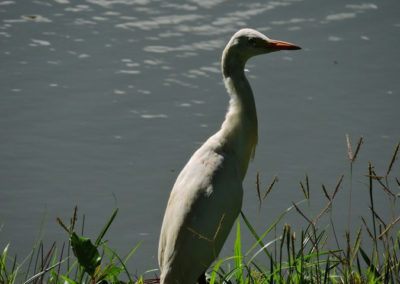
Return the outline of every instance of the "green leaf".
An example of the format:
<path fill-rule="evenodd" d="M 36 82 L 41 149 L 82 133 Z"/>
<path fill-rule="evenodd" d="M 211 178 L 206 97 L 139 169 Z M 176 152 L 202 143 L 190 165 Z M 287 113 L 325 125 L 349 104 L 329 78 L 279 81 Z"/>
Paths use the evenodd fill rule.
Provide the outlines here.
<path fill-rule="evenodd" d="M 244 214 L 242 210 L 241 213 L 240 213 L 248 228 L 256 240 L 257 242 L 250 248 L 246 254 L 247 255 L 249 255 L 254 248 L 258 245 L 262 246 L 260 247 L 265 247 L 265 246 L 262 240 L 263 240 L 268 233 L 276 227 L 276 226 L 279 222 L 288 212 L 294 208 L 294 206 L 290 206 L 292 207 L 287 208 L 275 221 L 261 236 L 261 237 L 256 233 L 254 228 L 251 225 L 249 221 Z M 272 255 L 266 250 L 263 251 L 266 253 L 270 260 L 272 260 Z M 304 200 L 297 203 L 298 204 L 299 204 L 304 201 Z"/>
<path fill-rule="evenodd" d="M 115 251 L 108 247 L 104 244 L 103 245 L 104 249 L 109 250 L 118 260 L 121 264 L 123 269 L 126 273 L 127 276 L 129 280 L 128 284 L 129 283 L 134 283 L 132 279 L 131 278 L 130 274 L 127 269 L 123 261 L 120 257 Z M 140 245 L 136 245 L 138 246 L 134 249 L 136 250 L 136 248 Z"/>
<path fill-rule="evenodd" d="M 360 248 L 361 255 L 363 258 L 366 264 L 370 267 L 373 272 L 375 276 L 375 277 L 379 277 L 380 276 L 378 271 L 374 264 L 371 262 L 368 256 L 362 248 L 360 246 L 359 250 Z"/>
<path fill-rule="evenodd" d="M 59 275 L 66 283 L 71 284 L 76 284 L 78 283 L 73 280 L 68 278 L 68 277 L 61 275 Z"/>
<path fill-rule="evenodd" d="M 112 267 L 108 270 L 108 275 L 116 276 L 120 274 L 124 269 L 119 267 L 114 266 Z"/>
<path fill-rule="evenodd" d="M 209 284 L 219 283 L 217 279 L 217 274 L 219 274 L 219 271 L 221 266 L 223 262 L 228 261 L 236 257 L 227 257 L 229 258 L 224 258 L 219 260 L 214 266 L 213 270 L 212 270 L 210 279 Z"/>
<path fill-rule="evenodd" d="M 119 210 L 120 209 L 116 208 L 110 218 L 107 223 L 102 230 L 99 235 L 95 242 L 95 245 L 96 247 L 99 246 L 100 243 L 105 234 L 109 228 L 111 224 L 116 216 Z"/>
<path fill-rule="evenodd" d="M 77 236 L 75 232 L 72 232 L 70 238 L 73 252 L 79 263 L 91 277 L 93 280 L 96 269 L 100 264 L 101 262 L 101 258 L 97 249 L 88 238 L 81 237 Z"/>
<path fill-rule="evenodd" d="M 124 269 L 119 267 L 113 266 L 109 268 L 106 268 L 108 269 L 104 272 L 106 272 L 105 278 L 109 278 L 116 277 L 123 271 L 124 271 Z"/>
<path fill-rule="evenodd" d="M 235 274 L 236 276 L 236 282 L 238 283 L 242 283 L 244 282 L 243 275 L 242 263 L 241 244 L 241 240 L 240 223 L 238 218 L 237 222 L 237 226 L 236 239 L 234 247 L 235 259 L 235 268 L 237 269 Z"/>
<path fill-rule="evenodd" d="M 2 255 L 0 255 L 1 259 L 0 260 L 0 272 L 3 271 L 5 276 L 5 278 L 7 281 L 9 277 L 6 265 L 5 263 L 6 261 L 7 254 L 10 244 L 8 243 L 4 249 Z"/>
<path fill-rule="evenodd" d="M 133 254 L 141 244 L 143 242 L 139 242 L 136 246 L 136 247 L 132 249 L 132 250 L 128 255 L 123 262 L 123 264 L 126 264 L 127 262 Z"/>
<path fill-rule="evenodd" d="M 111 280 L 118 277 L 117 276 L 125 269 L 116 266 L 112 264 L 111 264 L 108 266 L 96 275 L 96 281 L 99 282 L 99 281 L 104 279 Z"/>

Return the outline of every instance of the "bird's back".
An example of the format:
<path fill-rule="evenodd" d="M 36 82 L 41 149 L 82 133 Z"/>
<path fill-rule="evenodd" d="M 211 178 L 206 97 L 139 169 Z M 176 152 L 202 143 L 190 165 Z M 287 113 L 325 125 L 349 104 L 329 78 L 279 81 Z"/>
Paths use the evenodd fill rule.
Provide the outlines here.
<path fill-rule="evenodd" d="M 212 137 L 198 150 L 194 154 L 179 175 L 172 190 L 167 206 L 161 231 L 159 249 L 159 259 L 162 283 L 166 284 L 189 283 L 196 283 L 197 278 L 205 271 L 218 255 L 240 210 L 242 201 L 242 181 L 239 167 L 234 155 L 225 152 L 223 145 L 219 144 L 218 133 Z"/>

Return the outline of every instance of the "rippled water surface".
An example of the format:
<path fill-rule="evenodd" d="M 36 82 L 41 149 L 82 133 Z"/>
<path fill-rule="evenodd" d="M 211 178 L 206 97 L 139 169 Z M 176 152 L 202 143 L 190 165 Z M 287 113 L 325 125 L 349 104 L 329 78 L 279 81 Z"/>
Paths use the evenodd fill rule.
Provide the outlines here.
<path fill-rule="evenodd" d="M 59 244 L 68 238 L 55 221 L 56 215 L 67 220 L 74 205 L 78 204 L 80 216 L 86 214 L 85 229 L 87 235 L 95 237 L 115 207 L 120 207 L 119 215 L 108 233 L 109 245 L 125 256 L 138 242 L 144 241 L 128 265 L 139 272 L 156 267 L 156 253 L 159 229 L 169 192 L 179 171 L 196 148 L 221 125 L 229 99 L 221 82 L 220 57 L 223 47 L 234 32 L 243 27 L 256 28 L 270 37 L 295 43 L 303 47 L 301 51 L 276 53 L 252 59 L 247 65 L 249 78 L 254 90 L 259 119 L 259 142 L 255 159 L 247 173 L 243 210 L 261 232 L 293 201 L 302 200 L 302 194 L 298 183 L 306 173 L 310 176 L 311 194 L 316 208 L 322 207 L 326 202 L 320 189 L 323 182 L 331 191 L 341 173 L 348 173 L 345 134 L 349 133 L 354 145 L 359 135 L 365 138 L 354 175 L 353 196 L 354 223 L 368 203 L 362 173 L 366 172 L 367 161 L 371 160 L 378 169 L 385 171 L 396 143 L 400 138 L 400 55 L 399 51 L 400 35 L 399 1 L 333 1 L 299 0 L 261 1 L 193 0 L 189 1 L 103 0 L 74 1 L 70 0 L 32 1 L 0 0 L 0 224 L 4 225 L 0 238 L 0 249 L 11 241 L 10 253 L 27 254 L 39 232 L 43 215 L 46 246 L 56 239 Z M 279 182 L 263 205 L 259 215 L 254 183 L 257 171 L 264 188 L 277 173 Z M 347 194 L 344 187 L 334 208 L 337 222 L 347 220 Z M 378 195 L 376 203 L 384 208 L 388 203 Z M 227 245 L 222 255 L 231 255 L 231 246 Z M 251 236 L 246 236 L 246 248 L 251 244 Z M 399 175 L 398 164 L 393 170 Z"/>

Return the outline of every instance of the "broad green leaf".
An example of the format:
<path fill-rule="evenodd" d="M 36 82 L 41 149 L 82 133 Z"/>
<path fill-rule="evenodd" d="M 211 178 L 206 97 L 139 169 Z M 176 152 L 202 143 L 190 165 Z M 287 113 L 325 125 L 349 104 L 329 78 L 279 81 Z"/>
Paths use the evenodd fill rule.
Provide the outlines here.
<path fill-rule="evenodd" d="M 70 238 L 73 252 L 79 263 L 93 279 L 97 267 L 101 264 L 101 258 L 97 249 L 88 238 L 81 237 L 77 236 L 75 232 L 72 232 Z"/>

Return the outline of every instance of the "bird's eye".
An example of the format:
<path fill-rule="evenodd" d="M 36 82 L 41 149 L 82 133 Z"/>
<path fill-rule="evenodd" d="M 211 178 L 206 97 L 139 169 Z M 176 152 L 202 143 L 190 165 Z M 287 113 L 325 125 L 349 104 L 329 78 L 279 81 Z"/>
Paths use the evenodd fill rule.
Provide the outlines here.
<path fill-rule="evenodd" d="M 249 44 L 254 47 L 256 47 L 256 44 L 257 42 L 255 38 L 250 38 L 249 40 Z"/>

